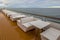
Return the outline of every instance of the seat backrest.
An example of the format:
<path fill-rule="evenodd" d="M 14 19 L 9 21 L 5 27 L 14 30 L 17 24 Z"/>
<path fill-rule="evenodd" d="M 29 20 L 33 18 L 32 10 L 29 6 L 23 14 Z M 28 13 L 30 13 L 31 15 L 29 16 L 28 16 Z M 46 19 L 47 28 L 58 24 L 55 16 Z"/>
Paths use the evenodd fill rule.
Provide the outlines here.
<path fill-rule="evenodd" d="M 25 23 L 37 20 L 38 19 L 36 19 L 33 17 L 25 17 L 27 18 L 23 18 L 21 19 L 22 23 Z"/>
<path fill-rule="evenodd" d="M 15 13 L 17 14 L 12 14 L 11 17 L 19 16 L 21 14 Z"/>

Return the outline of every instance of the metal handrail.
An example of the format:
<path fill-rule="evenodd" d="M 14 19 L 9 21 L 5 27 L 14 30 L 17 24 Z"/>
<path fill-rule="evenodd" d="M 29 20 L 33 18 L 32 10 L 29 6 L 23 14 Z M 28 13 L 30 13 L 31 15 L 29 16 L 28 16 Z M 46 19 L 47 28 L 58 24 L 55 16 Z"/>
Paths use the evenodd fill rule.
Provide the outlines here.
<path fill-rule="evenodd" d="M 50 16 L 41 15 L 37 14 L 32 14 L 35 15 L 48 18 L 59 20 L 60 20 L 60 18 L 58 18 Z M 28 12 L 24 12 L 22 13 L 26 13 Z M 33 13 L 28 13 L 31 14 Z"/>

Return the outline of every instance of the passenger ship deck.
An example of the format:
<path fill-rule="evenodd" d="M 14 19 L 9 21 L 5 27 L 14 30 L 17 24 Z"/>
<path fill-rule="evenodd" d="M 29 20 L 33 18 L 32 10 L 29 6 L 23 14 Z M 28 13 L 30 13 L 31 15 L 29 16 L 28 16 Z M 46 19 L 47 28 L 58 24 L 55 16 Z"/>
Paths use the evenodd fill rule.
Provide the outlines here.
<path fill-rule="evenodd" d="M 17 25 L 16 22 L 12 22 L 7 16 L 0 12 L 0 40 L 30 40 L 34 39 L 35 35 L 35 31 L 33 30 L 26 33 L 21 30 Z"/>
<path fill-rule="evenodd" d="M 41 40 L 40 35 L 40 34 L 39 32 L 36 37 L 36 31 L 35 29 L 34 29 L 28 32 L 25 32 L 18 27 L 16 22 L 11 21 L 10 18 L 9 18 L 2 12 L 0 12 L 0 40 Z M 60 29 L 60 24 L 55 23 L 51 22 L 53 25 L 53 27 L 58 27 L 56 28 Z M 40 29 L 40 31 L 41 31 L 41 30 Z"/>

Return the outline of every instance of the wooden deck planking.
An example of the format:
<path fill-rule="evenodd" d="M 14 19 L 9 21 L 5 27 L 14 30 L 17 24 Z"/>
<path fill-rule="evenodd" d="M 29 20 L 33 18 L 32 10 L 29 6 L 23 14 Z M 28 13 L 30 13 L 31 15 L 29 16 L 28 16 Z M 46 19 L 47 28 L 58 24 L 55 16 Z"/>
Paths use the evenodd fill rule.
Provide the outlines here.
<path fill-rule="evenodd" d="M 0 40 L 32 40 L 34 37 L 34 33 L 35 35 L 34 30 L 26 33 L 21 30 L 17 25 L 16 22 L 12 22 L 7 16 L 2 13 L 0 13 Z"/>

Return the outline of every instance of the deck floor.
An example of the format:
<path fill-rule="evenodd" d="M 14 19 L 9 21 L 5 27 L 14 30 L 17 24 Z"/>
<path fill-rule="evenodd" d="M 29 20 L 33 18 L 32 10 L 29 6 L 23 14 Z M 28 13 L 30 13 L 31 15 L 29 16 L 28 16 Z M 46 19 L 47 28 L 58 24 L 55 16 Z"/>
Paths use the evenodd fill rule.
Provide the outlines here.
<path fill-rule="evenodd" d="M 34 30 L 26 33 L 21 30 L 17 25 L 16 22 L 12 22 L 7 16 L 2 13 L 0 13 L 0 40 L 32 40 L 33 39 L 35 34 Z"/>

